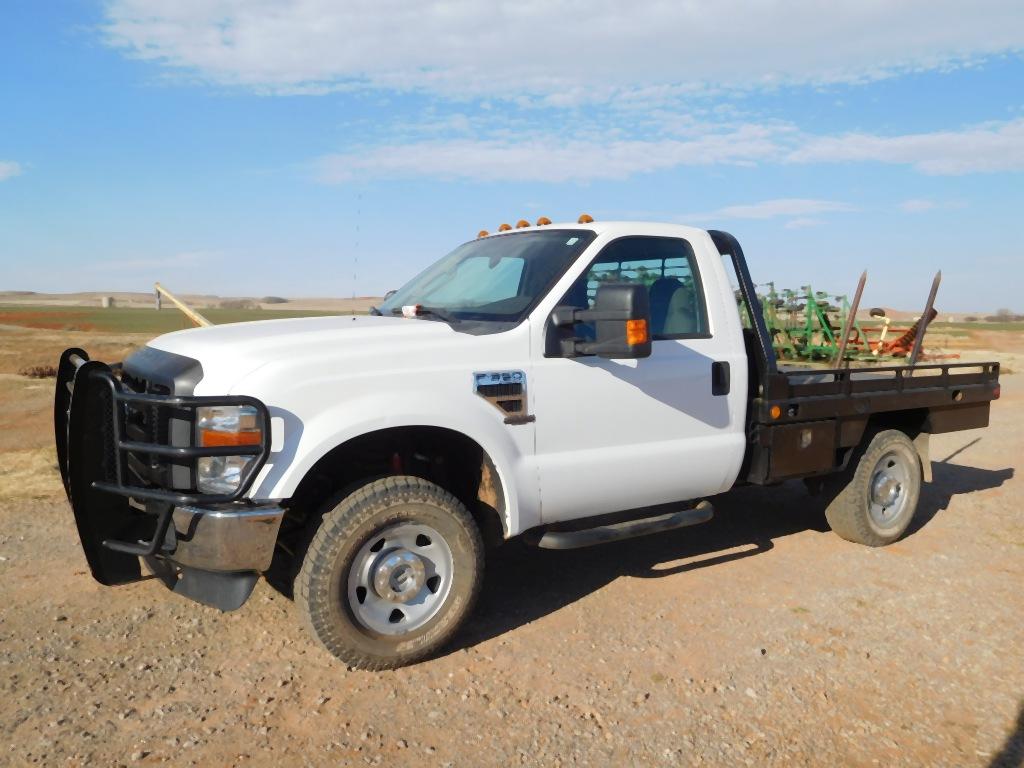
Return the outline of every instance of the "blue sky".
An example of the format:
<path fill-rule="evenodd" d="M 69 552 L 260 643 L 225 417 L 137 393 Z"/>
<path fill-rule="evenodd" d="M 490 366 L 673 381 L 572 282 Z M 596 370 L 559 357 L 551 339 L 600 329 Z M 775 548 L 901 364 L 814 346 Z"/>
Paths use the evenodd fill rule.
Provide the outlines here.
<path fill-rule="evenodd" d="M 870 272 L 866 303 L 911 308 L 923 304 L 932 273 L 944 270 L 938 307 L 947 312 L 1024 308 L 1019 289 L 1024 273 L 1024 7 L 1018 0 L 870 2 L 648 3 L 581 2 L 272 2 L 119 0 L 111 3 L 8 0 L 0 6 L 0 290 L 146 290 L 158 279 L 181 291 L 236 295 L 345 296 L 378 294 L 397 285 L 480 229 L 523 218 L 574 219 L 583 210 L 601 219 L 655 219 L 728 229 L 743 241 L 756 280 L 850 292 L 862 268 Z"/>

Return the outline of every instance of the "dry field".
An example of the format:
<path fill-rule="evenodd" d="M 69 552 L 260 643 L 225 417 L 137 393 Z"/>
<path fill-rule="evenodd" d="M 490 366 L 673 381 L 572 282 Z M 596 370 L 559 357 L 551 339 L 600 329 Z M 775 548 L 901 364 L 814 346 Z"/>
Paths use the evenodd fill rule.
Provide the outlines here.
<path fill-rule="evenodd" d="M 146 341 L 145 335 L 5 327 L 0 327 L 0 727 L 0 764 L 83 765 L 765 765 L 877 765 L 1020 766 L 1024 757 L 1024 487 L 1015 466 L 1024 449 L 1024 386 L 1019 375 L 1007 375 L 988 430 L 939 436 L 933 440 L 934 482 L 924 490 L 917 520 L 906 539 L 878 551 L 845 543 L 827 531 L 819 504 L 798 485 L 736 491 L 716 501 L 717 518 L 705 526 L 576 553 L 544 552 L 509 544 L 491 558 L 481 604 L 471 623 L 442 657 L 387 674 L 348 671 L 302 634 L 293 604 L 262 582 L 244 609 L 227 615 L 173 596 L 154 580 L 108 590 L 91 581 L 54 468 L 50 431 L 52 382 L 17 375 L 22 366 L 54 362 L 62 349 L 73 344 L 111 361 Z M 995 356 L 1020 372 L 1024 333 L 973 330 L 942 341 L 980 358 Z"/>
<path fill-rule="evenodd" d="M 366 312 L 369 307 L 381 301 L 380 297 L 363 297 L 341 298 L 334 297 L 314 298 L 276 298 L 268 302 L 266 297 L 226 297 L 183 293 L 176 295 L 190 306 L 198 309 L 217 308 L 224 302 L 237 304 L 241 302 L 264 309 L 277 310 L 316 311 L 345 313 L 352 312 Z M 140 309 L 151 309 L 154 305 L 155 297 L 153 292 L 87 292 L 50 294 L 25 291 L 0 291 L 0 305 L 21 306 L 70 307 L 82 307 L 99 308 L 104 297 L 113 299 L 117 307 Z M 170 306 L 165 299 L 164 306 Z"/>

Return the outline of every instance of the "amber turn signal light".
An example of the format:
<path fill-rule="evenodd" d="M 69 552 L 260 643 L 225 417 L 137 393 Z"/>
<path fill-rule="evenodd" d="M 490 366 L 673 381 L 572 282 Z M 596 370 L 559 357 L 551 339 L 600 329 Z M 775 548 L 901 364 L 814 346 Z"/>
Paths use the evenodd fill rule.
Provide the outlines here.
<path fill-rule="evenodd" d="M 199 431 L 199 442 L 202 447 L 245 446 L 260 445 L 262 440 L 262 432 L 258 430 L 249 430 L 233 432 L 206 429 Z"/>
<path fill-rule="evenodd" d="M 782 412 L 781 407 L 777 405 L 772 405 L 769 410 L 769 414 L 771 419 L 775 420 L 780 418 Z"/>
<path fill-rule="evenodd" d="M 635 319 L 626 321 L 626 341 L 628 345 L 632 346 L 644 344 L 648 341 L 648 325 L 646 319 Z"/>

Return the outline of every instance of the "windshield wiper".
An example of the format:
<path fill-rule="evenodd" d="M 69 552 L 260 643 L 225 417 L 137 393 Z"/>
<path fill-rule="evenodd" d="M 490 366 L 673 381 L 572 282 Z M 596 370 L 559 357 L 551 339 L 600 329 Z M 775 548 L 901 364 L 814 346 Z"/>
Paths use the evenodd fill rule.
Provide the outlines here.
<path fill-rule="evenodd" d="M 420 306 L 418 306 L 415 317 L 432 317 L 452 325 L 459 323 L 460 319 L 443 309 Z M 391 310 L 392 315 L 402 315 L 403 311 L 401 307 L 396 307 Z"/>

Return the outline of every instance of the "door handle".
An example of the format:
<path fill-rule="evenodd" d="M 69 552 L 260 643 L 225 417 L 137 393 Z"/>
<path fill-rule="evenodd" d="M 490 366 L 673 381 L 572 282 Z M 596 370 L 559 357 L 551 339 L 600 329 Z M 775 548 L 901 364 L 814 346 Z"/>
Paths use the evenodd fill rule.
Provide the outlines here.
<path fill-rule="evenodd" d="M 728 362 L 724 361 L 716 361 L 711 363 L 711 387 L 713 396 L 727 395 L 730 390 L 730 366 Z"/>

